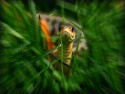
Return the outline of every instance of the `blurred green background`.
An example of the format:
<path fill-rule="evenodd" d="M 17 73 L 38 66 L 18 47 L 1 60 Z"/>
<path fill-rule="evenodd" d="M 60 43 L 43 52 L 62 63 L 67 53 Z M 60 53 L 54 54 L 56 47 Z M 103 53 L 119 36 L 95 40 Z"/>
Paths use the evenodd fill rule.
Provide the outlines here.
<path fill-rule="evenodd" d="M 8 1 L 1 0 L 0 7 L 1 12 L 0 15 L 0 31 L 1 39 L 0 46 L 1 44 L 0 65 L 0 94 L 54 94 L 52 93 L 62 94 L 66 93 L 67 94 L 77 93 L 80 94 L 125 94 L 124 88 L 125 82 L 125 58 L 124 60 L 125 55 L 124 44 L 125 36 L 123 24 L 124 24 L 124 1 L 120 0 L 105 1 L 105 0 L 101 1 L 97 0 L 66 0 L 62 1 L 58 0 L 34 0 L 34 2 L 30 0 L 15 1 L 15 0 Z M 48 56 L 51 51 L 47 51 L 45 46 L 46 44 L 44 36 L 41 32 L 40 28 L 36 21 L 36 15 L 39 11 L 45 13 L 52 15 L 58 15 L 63 17 L 67 19 L 72 23 L 73 23 L 72 19 L 79 23 L 82 26 L 80 27 L 74 24 L 80 31 L 84 33 L 87 42 L 88 50 L 84 51 L 80 51 L 82 52 L 74 55 L 72 63 L 72 68 L 73 72 L 71 77 L 67 79 L 66 77 L 59 75 L 56 71 L 52 71 L 47 64 L 51 62 L 48 61 Z M 56 62 L 56 59 L 50 63 L 52 64 Z"/>

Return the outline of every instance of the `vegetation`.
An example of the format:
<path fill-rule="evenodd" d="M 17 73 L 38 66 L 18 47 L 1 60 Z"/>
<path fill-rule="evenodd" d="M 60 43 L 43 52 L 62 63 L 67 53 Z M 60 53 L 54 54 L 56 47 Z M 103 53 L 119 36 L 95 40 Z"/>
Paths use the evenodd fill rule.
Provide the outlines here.
<path fill-rule="evenodd" d="M 85 3 L 84 2 L 78 3 L 78 2 L 74 5 L 70 3 L 64 2 L 56 2 L 57 6 L 61 8 L 56 11 L 52 10 L 51 14 L 58 14 L 60 13 L 63 18 L 77 18 L 73 19 L 80 23 L 81 27 L 72 22 L 70 19 L 69 22 L 77 27 L 80 31 L 84 33 L 87 41 L 88 50 L 82 51 L 79 55 L 75 54 L 72 61 L 72 76 L 68 78 L 62 76 L 57 72 L 48 67 L 57 62 L 56 59 L 50 63 L 48 60 L 48 55 L 54 50 L 48 51 L 46 49 L 46 42 L 43 34 L 36 20 L 36 5 L 31 1 L 27 10 L 25 6 L 22 2 L 2 2 L 0 5 L 0 9 L 3 11 L 0 15 L 3 18 L 0 22 L 1 26 L 0 33 L 2 34 L 2 38 L 1 42 L 2 48 L 0 68 L 0 93 L 7 94 L 27 94 L 32 93 L 30 94 L 55 93 L 65 93 L 70 94 L 70 93 L 93 94 L 123 94 L 125 93 L 123 85 L 124 79 L 124 69 L 125 65 L 123 55 L 122 53 L 123 49 L 123 33 L 121 28 L 123 15 L 123 9 L 120 5 L 115 2 L 108 3 L 97 3 L 99 2 Z"/>

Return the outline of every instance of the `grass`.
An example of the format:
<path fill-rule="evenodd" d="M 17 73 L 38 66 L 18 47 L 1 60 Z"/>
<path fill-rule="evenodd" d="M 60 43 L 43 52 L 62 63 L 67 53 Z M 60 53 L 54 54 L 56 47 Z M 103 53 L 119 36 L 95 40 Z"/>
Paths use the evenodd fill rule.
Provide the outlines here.
<path fill-rule="evenodd" d="M 67 78 L 63 77 L 57 72 L 55 70 L 51 70 L 50 65 L 48 60 L 48 56 L 51 52 L 59 47 L 58 45 L 55 49 L 48 51 L 47 52 L 44 35 L 41 33 L 41 29 L 36 21 L 36 5 L 32 2 L 29 3 L 29 9 L 26 9 L 22 2 L 12 2 L 8 3 L 3 1 L 1 4 L 2 14 L 0 15 L 2 19 L 0 23 L 3 26 L 0 30 L 2 37 L 1 44 L 3 48 L 2 50 L 1 61 L 0 66 L 1 64 L 0 75 L 1 73 L 0 81 L 1 85 L 0 92 L 4 94 L 25 94 L 29 93 L 33 94 L 50 93 L 71 93 L 94 94 L 92 93 L 101 94 L 124 94 L 124 88 L 122 83 L 123 77 L 121 74 L 123 74 L 120 69 L 125 67 L 125 62 L 124 64 L 122 53 L 123 49 L 123 44 L 121 43 L 122 39 L 121 23 L 123 15 L 123 8 L 119 6 L 114 2 L 108 4 L 104 3 L 100 4 L 96 2 L 89 3 L 77 3 L 73 5 L 69 3 L 63 2 L 64 5 L 59 5 L 63 3 L 57 3 L 57 5 L 61 7 L 58 11 L 62 16 L 75 26 L 82 32 L 84 33 L 87 41 L 88 50 L 82 51 L 79 55 L 75 54 L 72 61 L 72 68 L 73 72 L 71 77 L 67 79 Z M 76 25 L 73 21 L 68 19 L 69 17 L 73 19 L 72 15 L 76 14 L 76 19 L 82 27 Z M 68 15 L 66 9 L 72 14 Z M 57 63 L 55 59 L 52 63 Z M 67 3 L 70 8 L 65 6 Z"/>

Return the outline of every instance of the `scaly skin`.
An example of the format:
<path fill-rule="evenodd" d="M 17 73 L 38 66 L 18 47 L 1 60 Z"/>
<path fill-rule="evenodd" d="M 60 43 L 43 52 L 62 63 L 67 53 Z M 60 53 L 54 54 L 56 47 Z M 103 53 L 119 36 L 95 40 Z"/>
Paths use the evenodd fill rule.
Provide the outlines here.
<path fill-rule="evenodd" d="M 60 31 L 58 41 L 60 45 L 61 43 L 61 48 L 60 46 L 58 53 L 60 54 L 58 54 L 61 61 L 66 64 L 70 66 L 71 64 L 72 52 L 73 46 L 73 42 L 75 38 L 75 32 L 74 32 L 72 27 L 70 26 L 62 26 Z"/>
<path fill-rule="evenodd" d="M 72 56 L 73 44 L 75 37 L 75 33 L 72 27 L 73 26 L 69 26 L 65 25 L 66 26 L 62 26 L 59 34 L 58 35 L 58 40 L 59 46 L 61 43 L 61 46 L 58 51 L 58 54 L 59 58 L 61 61 L 63 65 L 63 70 L 64 74 L 69 76 L 71 71 L 70 69 Z M 57 66 L 58 70 L 62 69 L 59 63 Z"/>

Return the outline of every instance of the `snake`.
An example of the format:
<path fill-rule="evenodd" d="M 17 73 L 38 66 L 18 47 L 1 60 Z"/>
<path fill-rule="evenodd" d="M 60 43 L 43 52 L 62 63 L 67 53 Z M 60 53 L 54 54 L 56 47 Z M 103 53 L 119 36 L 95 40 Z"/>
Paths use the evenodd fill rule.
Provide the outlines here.
<path fill-rule="evenodd" d="M 58 58 L 59 60 L 58 62 L 54 64 L 54 67 L 57 71 L 62 72 L 67 76 L 71 75 L 71 71 L 72 59 L 73 54 L 76 52 L 76 49 L 79 53 L 82 50 L 87 49 L 86 40 L 85 40 L 83 32 L 78 31 L 75 26 L 71 25 L 70 23 L 58 16 L 52 16 L 44 14 L 40 14 L 36 16 L 39 17 L 40 17 L 40 26 L 42 30 L 42 34 L 43 32 L 46 38 L 47 48 L 48 50 L 52 50 L 50 49 L 54 48 L 58 45 L 62 45 L 60 47 L 52 52 L 51 53 L 51 57 L 52 55 Z M 53 43 L 52 38 L 54 36 L 58 37 L 57 38 L 57 42 L 55 43 Z M 75 37 L 77 36 L 75 35 L 81 35 L 79 36 Z M 79 45 L 79 47 L 76 46 Z M 52 61 L 51 59 L 50 61 Z"/>
<path fill-rule="evenodd" d="M 58 40 L 59 46 L 61 43 L 61 47 L 60 47 L 58 53 L 59 51 L 59 57 L 61 61 L 68 65 L 71 65 L 72 52 L 73 48 L 73 44 L 75 37 L 75 33 L 72 26 L 70 26 L 64 25 L 66 26 L 61 26 L 61 28 L 58 38 Z"/>
<path fill-rule="evenodd" d="M 73 45 L 75 38 L 75 34 L 74 30 L 72 26 L 64 25 L 62 25 L 59 33 L 58 34 L 58 45 L 62 45 L 61 46 L 58 50 L 58 58 L 60 59 L 61 63 L 59 63 L 55 64 L 55 68 L 59 71 L 61 70 L 62 71 L 61 69 L 63 69 L 63 73 L 67 76 L 71 75 L 71 65 L 72 55 L 73 49 Z M 61 65 L 62 62 L 62 67 Z"/>

